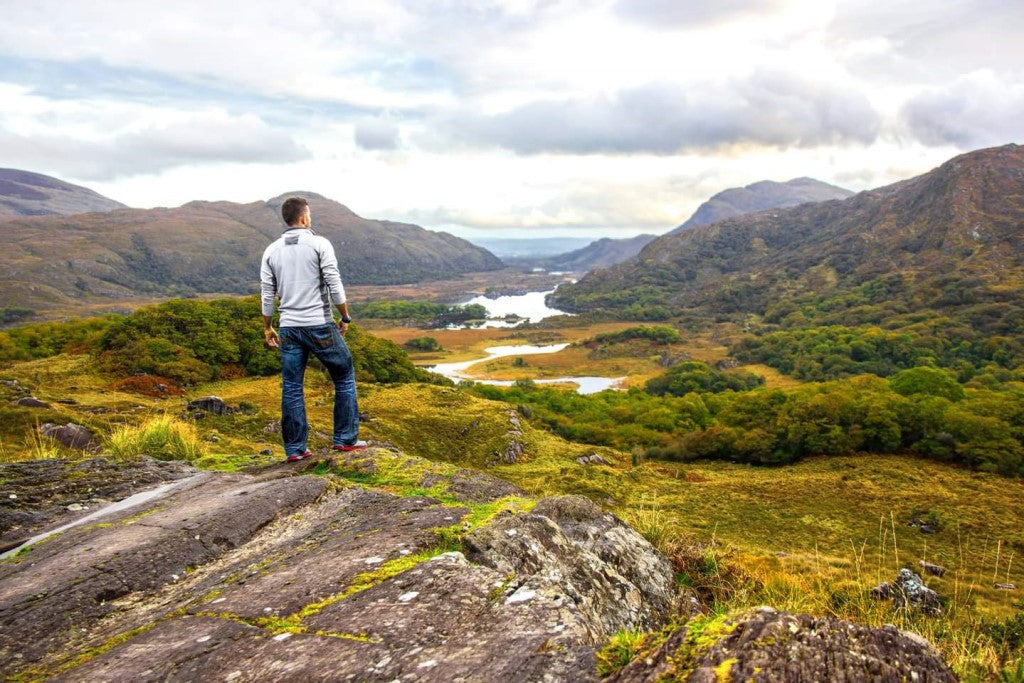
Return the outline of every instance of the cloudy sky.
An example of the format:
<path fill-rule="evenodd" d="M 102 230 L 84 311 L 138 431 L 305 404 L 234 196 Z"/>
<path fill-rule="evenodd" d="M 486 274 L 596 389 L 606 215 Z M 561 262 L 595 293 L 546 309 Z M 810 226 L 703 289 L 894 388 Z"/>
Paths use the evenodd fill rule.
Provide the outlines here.
<path fill-rule="evenodd" d="M 960 151 L 1024 140 L 1024 3 L 1019 0 L 529 0 L 380 0 L 369 2 L 250 0 L 244 3 L 211 0 L 152 3 L 133 0 L 0 0 L 0 166 L 27 169 L 80 183 L 135 207 L 176 206 L 193 199 L 254 201 L 292 190 L 312 190 L 342 202 L 363 216 L 409 221 L 466 236 L 621 236 L 672 229 L 714 192 L 760 180 L 810 176 L 860 191 L 927 171 Z"/>

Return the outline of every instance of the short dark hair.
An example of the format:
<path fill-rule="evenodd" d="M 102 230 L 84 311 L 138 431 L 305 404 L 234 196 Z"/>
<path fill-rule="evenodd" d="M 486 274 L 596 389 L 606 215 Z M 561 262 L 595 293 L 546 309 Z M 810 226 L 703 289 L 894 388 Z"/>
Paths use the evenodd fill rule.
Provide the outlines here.
<path fill-rule="evenodd" d="M 281 213 L 283 221 L 289 226 L 294 226 L 302 216 L 308 205 L 307 199 L 300 197 L 290 197 L 283 202 L 281 209 Z"/>

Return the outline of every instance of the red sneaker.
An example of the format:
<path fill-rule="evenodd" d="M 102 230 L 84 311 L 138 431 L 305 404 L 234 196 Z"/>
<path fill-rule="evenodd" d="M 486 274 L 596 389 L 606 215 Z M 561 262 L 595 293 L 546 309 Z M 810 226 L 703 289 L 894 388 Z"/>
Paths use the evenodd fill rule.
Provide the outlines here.
<path fill-rule="evenodd" d="M 310 450 L 306 450 L 304 453 L 288 455 L 285 461 L 290 463 L 302 460 L 310 457 L 314 454 Z"/>

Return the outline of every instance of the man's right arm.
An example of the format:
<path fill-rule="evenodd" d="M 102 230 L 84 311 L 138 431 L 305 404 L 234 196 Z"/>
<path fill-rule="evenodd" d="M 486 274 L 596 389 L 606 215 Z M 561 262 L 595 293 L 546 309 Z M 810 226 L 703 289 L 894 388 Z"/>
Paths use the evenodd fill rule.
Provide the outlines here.
<path fill-rule="evenodd" d="M 274 302 L 276 295 L 276 276 L 269 262 L 268 254 L 265 253 L 261 265 L 261 304 L 265 341 L 272 348 L 279 348 L 279 339 L 277 333 L 272 326 L 272 318 L 274 311 Z"/>

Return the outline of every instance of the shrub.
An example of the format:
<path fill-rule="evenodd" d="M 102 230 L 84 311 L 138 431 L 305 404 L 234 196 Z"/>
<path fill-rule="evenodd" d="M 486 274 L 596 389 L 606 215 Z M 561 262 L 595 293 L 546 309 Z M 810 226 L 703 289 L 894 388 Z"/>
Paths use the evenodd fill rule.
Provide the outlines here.
<path fill-rule="evenodd" d="M 438 341 L 434 337 L 425 336 L 422 337 L 411 339 L 405 342 L 404 346 L 410 350 L 431 352 L 432 351 L 440 351 L 442 348 Z"/>
<path fill-rule="evenodd" d="M 751 372 L 742 370 L 720 371 L 700 361 L 689 361 L 678 364 L 663 374 L 648 381 L 645 387 L 648 393 L 660 396 L 667 394 L 682 396 L 691 392 L 703 392 L 744 391 L 764 385 L 764 378 Z"/>
<path fill-rule="evenodd" d="M 902 371 L 890 379 L 890 385 L 897 393 L 908 396 L 921 394 L 940 397 L 955 401 L 961 400 L 965 395 L 964 388 L 947 372 L 936 367 L 921 366 Z"/>

